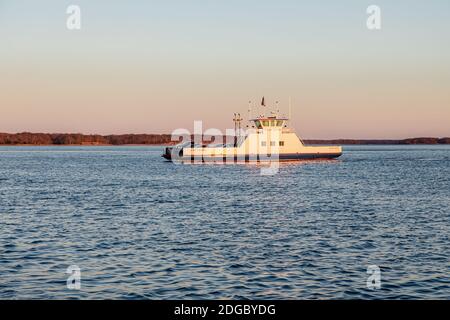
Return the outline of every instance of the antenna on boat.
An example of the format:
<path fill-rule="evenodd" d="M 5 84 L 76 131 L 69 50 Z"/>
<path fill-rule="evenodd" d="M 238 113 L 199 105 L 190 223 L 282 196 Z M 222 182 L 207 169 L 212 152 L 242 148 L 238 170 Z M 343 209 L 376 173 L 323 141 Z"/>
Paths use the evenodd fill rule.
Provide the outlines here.
<path fill-rule="evenodd" d="M 248 106 L 248 123 L 250 124 L 251 119 L 252 115 L 252 104 L 251 106 L 252 101 L 250 99 Z"/>
<path fill-rule="evenodd" d="M 240 114 L 241 113 L 236 114 L 238 115 L 237 121 L 238 125 L 238 133 L 240 137 L 241 131 L 241 121 L 243 120 Z"/>
<path fill-rule="evenodd" d="M 234 113 L 234 119 L 233 117 L 234 127 L 234 146 L 236 146 L 237 142 L 236 130 L 237 128 L 237 115 L 238 114 Z"/>
<path fill-rule="evenodd" d="M 288 122 L 290 126 L 291 116 L 291 111 L 292 107 L 291 102 L 291 96 L 289 96 L 289 109 Z"/>

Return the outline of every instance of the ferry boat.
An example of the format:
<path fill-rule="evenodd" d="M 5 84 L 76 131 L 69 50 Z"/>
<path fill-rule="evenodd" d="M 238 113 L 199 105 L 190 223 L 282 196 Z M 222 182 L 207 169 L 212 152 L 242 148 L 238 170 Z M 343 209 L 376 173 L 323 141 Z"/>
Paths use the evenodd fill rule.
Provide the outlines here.
<path fill-rule="evenodd" d="M 170 161 L 195 162 L 255 162 L 309 160 L 314 159 L 333 159 L 342 155 L 342 146 L 307 146 L 288 125 L 288 118 L 280 116 L 274 112 L 269 116 L 262 115 L 249 120 L 252 124 L 247 130 L 240 130 L 240 123 L 241 119 L 239 114 L 235 114 L 235 132 L 238 132 L 231 143 L 219 144 L 205 144 L 192 141 L 185 142 L 171 147 L 167 147 L 162 157 Z M 236 130 L 236 122 L 239 126 L 239 130 Z"/>

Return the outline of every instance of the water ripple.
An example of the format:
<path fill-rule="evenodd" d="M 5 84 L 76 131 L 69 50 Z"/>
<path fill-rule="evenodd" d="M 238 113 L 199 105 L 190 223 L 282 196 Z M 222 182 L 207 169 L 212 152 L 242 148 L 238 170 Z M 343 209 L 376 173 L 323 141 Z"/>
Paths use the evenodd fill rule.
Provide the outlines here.
<path fill-rule="evenodd" d="M 338 299 L 450 299 L 449 231 L 450 227 L 450 148 L 445 146 L 354 146 L 347 148 L 340 161 L 318 161 L 281 165 L 279 175 L 261 176 L 259 166 L 233 165 L 173 165 L 160 160 L 161 147 L 41 147 L 0 147 L 0 298 L 67 299 Z M 68 290 L 66 268 L 76 264 L 81 268 L 82 288 L 78 291 Z M 378 265 L 381 270 L 382 288 L 375 290 L 366 287 L 368 265 Z"/>

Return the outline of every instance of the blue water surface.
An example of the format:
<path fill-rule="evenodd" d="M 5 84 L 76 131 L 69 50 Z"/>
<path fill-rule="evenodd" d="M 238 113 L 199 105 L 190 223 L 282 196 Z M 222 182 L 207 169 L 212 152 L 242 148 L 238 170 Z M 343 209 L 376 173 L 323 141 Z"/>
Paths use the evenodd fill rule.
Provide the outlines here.
<path fill-rule="evenodd" d="M 387 298 L 450 299 L 450 146 L 344 146 L 344 155 L 336 161 L 295 162 L 281 165 L 278 174 L 271 176 L 261 175 L 261 165 L 174 165 L 160 157 L 164 147 L 0 147 L 0 299 L 322 299 Z M 81 290 L 68 290 L 66 269 L 73 264 L 81 269 Z M 368 265 L 380 267 L 381 289 L 367 288 Z"/>

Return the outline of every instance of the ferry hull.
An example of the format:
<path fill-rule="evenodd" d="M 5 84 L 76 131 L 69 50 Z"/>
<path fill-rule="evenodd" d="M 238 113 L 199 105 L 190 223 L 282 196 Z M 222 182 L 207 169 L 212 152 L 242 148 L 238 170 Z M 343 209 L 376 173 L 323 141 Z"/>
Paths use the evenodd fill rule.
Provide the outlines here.
<path fill-rule="evenodd" d="M 342 154 L 342 152 L 338 153 L 295 153 L 283 154 L 268 156 L 251 156 L 227 157 L 195 156 L 188 157 L 184 156 L 173 159 L 171 153 L 166 153 L 161 156 L 170 161 L 195 162 L 224 162 L 228 163 L 245 162 L 262 162 L 277 161 L 282 162 L 286 161 L 307 160 L 334 159 L 340 157 Z"/>

